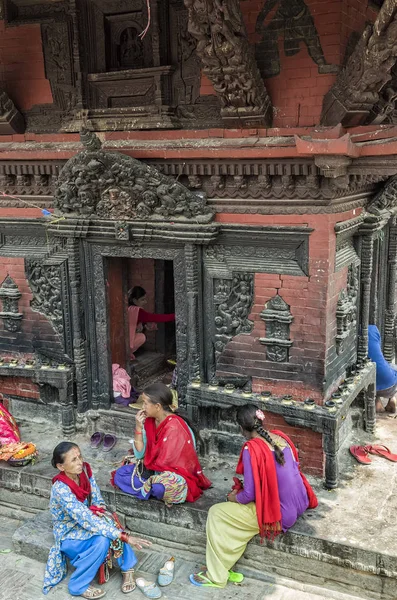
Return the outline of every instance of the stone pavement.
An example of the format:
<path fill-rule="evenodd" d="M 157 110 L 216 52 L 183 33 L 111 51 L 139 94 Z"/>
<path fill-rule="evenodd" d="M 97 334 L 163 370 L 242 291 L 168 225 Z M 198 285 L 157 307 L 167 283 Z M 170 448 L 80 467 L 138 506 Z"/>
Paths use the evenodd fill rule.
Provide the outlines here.
<path fill-rule="evenodd" d="M 230 585 L 224 590 L 194 588 L 188 581 L 188 575 L 201 566 L 192 561 L 176 558 L 176 575 L 174 583 L 164 591 L 163 600 L 326 600 L 359 600 L 356 596 L 325 590 L 317 587 L 287 580 L 279 581 L 260 581 L 247 578 L 241 586 Z M 0 516 L 0 600 L 42 600 L 46 597 L 41 592 L 44 569 L 43 563 L 11 552 L 2 553 L 12 549 L 11 538 L 20 521 Z M 162 551 L 139 552 L 139 573 L 152 580 L 160 567 L 169 556 Z M 119 600 L 125 597 L 120 590 L 121 575 L 114 569 L 110 580 L 105 587 L 107 592 L 106 600 Z M 67 591 L 67 579 L 52 590 L 47 597 L 51 600 L 68 600 L 72 598 Z M 132 600 L 140 600 L 145 597 L 137 590 L 128 596 Z"/>

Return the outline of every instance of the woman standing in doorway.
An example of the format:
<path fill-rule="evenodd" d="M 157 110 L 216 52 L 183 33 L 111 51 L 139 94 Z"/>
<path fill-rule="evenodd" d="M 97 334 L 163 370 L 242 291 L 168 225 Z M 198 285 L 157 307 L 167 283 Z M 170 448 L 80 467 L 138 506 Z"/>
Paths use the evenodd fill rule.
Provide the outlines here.
<path fill-rule="evenodd" d="M 146 336 L 143 329 L 152 330 L 156 328 L 156 323 L 175 322 L 175 313 L 165 314 L 159 314 L 146 312 L 143 307 L 147 304 L 147 295 L 145 289 L 139 286 L 135 286 L 128 292 L 128 300 L 129 306 L 128 310 L 131 357 L 133 359 L 135 358 L 134 354 L 146 341 Z"/>

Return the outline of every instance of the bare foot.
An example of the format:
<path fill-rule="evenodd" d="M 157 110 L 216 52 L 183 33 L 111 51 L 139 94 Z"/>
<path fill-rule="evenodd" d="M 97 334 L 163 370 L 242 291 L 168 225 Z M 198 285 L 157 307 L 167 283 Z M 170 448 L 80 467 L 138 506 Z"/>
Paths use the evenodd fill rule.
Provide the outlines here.
<path fill-rule="evenodd" d="M 385 412 L 385 408 L 384 408 L 380 399 L 377 399 L 376 402 L 376 412 L 379 413 L 383 413 Z"/>
<path fill-rule="evenodd" d="M 386 404 L 385 411 L 386 411 L 390 413 L 396 413 L 397 407 L 395 398 L 390 398 L 387 405 Z"/>

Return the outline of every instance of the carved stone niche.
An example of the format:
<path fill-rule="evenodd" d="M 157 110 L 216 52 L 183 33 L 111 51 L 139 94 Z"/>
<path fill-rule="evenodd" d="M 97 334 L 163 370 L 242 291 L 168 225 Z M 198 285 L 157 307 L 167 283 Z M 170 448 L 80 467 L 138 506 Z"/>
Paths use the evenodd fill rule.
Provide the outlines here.
<path fill-rule="evenodd" d="M 8 274 L 0 287 L 0 298 L 2 301 L 2 310 L 0 313 L 0 317 L 3 321 L 6 331 L 15 332 L 19 331 L 23 314 L 19 312 L 18 302 L 22 295 L 13 279 Z"/>
<path fill-rule="evenodd" d="M 80 31 L 85 32 L 95 32 L 95 35 L 86 35 L 83 40 L 82 65 L 87 87 L 88 112 L 87 116 L 96 130 L 108 129 L 113 127 L 117 129 L 174 127 L 174 111 L 170 106 L 172 102 L 172 75 L 174 68 L 168 63 L 168 4 L 157 0 L 150 0 L 150 26 L 145 36 L 140 36 L 146 27 L 149 18 L 146 1 L 142 0 L 121 0 L 117 3 L 107 0 L 82 1 L 80 16 Z"/>
<path fill-rule="evenodd" d="M 336 348 L 336 352 L 338 355 L 344 352 L 345 348 L 345 342 L 355 328 L 357 323 L 357 303 L 359 283 L 358 266 L 351 264 L 348 270 L 347 285 L 347 289 L 343 289 L 340 293 L 337 305 L 336 313 L 337 331 L 335 340 Z"/>
<path fill-rule="evenodd" d="M 23 116 L 17 109 L 10 98 L 8 96 L 5 91 L 0 91 L 0 135 L 22 134 L 25 130 L 25 122 Z"/>
<path fill-rule="evenodd" d="M 293 320 L 289 305 L 285 302 L 281 296 L 277 295 L 271 298 L 260 315 L 261 319 L 265 322 L 266 328 L 266 337 L 259 340 L 261 344 L 266 345 L 266 350 L 267 360 L 274 362 L 289 362 L 289 349 L 293 343 L 290 339 L 290 325 Z"/>

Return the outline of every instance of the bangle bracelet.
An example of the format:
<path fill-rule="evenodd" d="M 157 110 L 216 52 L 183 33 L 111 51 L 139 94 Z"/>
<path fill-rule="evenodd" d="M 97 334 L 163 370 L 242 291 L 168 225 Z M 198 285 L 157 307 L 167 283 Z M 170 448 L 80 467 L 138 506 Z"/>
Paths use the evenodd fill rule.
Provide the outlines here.
<path fill-rule="evenodd" d="M 127 543 L 128 543 L 128 534 L 126 532 L 122 532 L 120 538 L 122 542 Z"/>
<path fill-rule="evenodd" d="M 135 430 L 135 434 L 138 435 L 142 435 L 142 431 Z"/>

